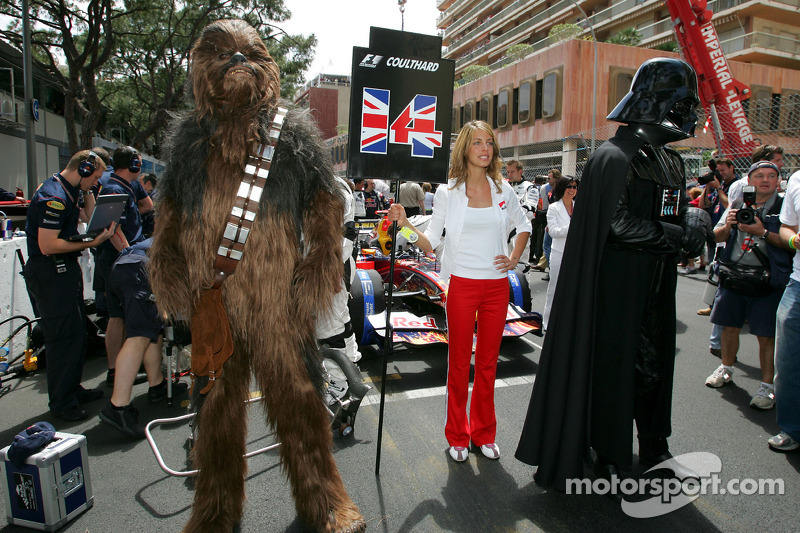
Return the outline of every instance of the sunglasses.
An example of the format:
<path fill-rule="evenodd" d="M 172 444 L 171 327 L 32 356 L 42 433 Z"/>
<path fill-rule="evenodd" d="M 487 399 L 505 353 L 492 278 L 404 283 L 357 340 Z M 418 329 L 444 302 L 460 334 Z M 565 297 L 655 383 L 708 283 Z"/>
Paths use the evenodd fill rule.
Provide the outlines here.
<path fill-rule="evenodd" d="M 578 185 L 569 185 L 565 188 L 570 189 L 577 189 L 578 187 Z"/>

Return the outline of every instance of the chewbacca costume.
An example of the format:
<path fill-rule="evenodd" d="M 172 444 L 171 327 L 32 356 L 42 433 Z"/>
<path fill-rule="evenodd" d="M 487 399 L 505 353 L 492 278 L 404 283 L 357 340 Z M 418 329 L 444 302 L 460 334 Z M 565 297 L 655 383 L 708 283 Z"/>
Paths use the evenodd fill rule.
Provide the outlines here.
<path fill-rule="evenodd" d="M 321 399 L 321 367 L 314 336 L 316 315 L 328 309 L 342 278 L 341 245 L 342 202 L 336 193 L 330 160 L 311 119 L 306 113 L 290 112 L 286 119 L 243 256 L 234 273 L 221 286 L 220 320 L 207 328 L 211 337 L 230 323 L 233 352 L 210 391 L 199 414 L 199 432 L 191 455 L 198 470 L 192 516 L 183 531 L 231 532 L 243 514 L 247 408 L 251 370 L 265 398 L 266 416 L 282 443 L 280 450 L 282 465 L 289 478 L 298 514 L 308 525 L 320 531 L 361 531 L 365 526 L 359 511 L 347 494 L 333 458 L 329 415 Z M 160 310 L 170 316 L 189 316 L 196 312 L 201 293 L 215 283 L 214 261 L 249 157 L 261 143 L 268 144 L 268 126 L 275 112 L 279 90 L 278 69 L 256 31 L 242 20 L 212 22 L 201 34 L 191 53 L 190 79 L 195 108 L 176 120 L 166 152 L 167 172 L 159 185 L 160 197 L 154 242 L 150 252 L 150 280 Z"/>

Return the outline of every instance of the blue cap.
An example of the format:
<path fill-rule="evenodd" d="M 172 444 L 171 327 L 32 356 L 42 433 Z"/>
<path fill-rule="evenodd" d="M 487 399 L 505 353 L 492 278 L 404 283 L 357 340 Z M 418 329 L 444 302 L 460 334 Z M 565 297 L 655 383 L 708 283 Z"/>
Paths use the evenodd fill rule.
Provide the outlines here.
<path fill-rule="evenodd" d="M 770 161 L 763 160 L 752 164 L 747 173 L 748 177 L 749 177 L 751 173 L 758 169 L 763 168 L 769 168 L 774 169 L 777 173 L 780 178 L 781 173 L 779 168 L 775 164 Z"/>
<path fill-rule="evenodd" d="M 8 458 L 15 467 L 20 468 L 24 465 L 25 460 L 42 449 L 54 439 L 56 430 L 53 425 L 47 422 L 37 422 L 19 433 L 14 437 L 14 441 L 9 448 L 7 453 Z"/>

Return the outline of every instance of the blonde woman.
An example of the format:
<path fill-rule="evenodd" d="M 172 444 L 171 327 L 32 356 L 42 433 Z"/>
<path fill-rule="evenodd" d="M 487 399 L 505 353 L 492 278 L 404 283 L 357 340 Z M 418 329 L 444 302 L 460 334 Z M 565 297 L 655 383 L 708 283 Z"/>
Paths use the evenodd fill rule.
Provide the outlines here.
<path fill-rule="evenodd" d="M 425 233 L 420 232 L 409 223 L 403 207 L 395 202 L 389 210 L 389 219 L 416 232 L 420 236 L 416 245 L 428 253 L 442 243 L 442 233 L 446 228 L 446 239 L 440 255 L 442 277 L 450 280 L 446 307 L 448 327 L 448 365 L 445 432 L 451 458 L 458 462 L 467 460 L 470 441 L 489 459 L 499 459 L 500 452 L 496 442 L 496 423 L 494 401 L 494 385 L 497 363 L 509 298 L 508 271 L 514 269 L 522 254 L 531 231 L 531 227 L 512 188 L 502 178 L 500 171 L 502 165 L 495 136 L 490 126 L 482 121 L 471 121 L 461 129 L 452 152 L 448 183 L 439 187 L 435 193 L 433 215 Z M 477 343 L 475 351 L 475 377 L 468 418 L 467 407 L 472 341 L 477 320 Z M 509 223 L 515 226 L 517 234 L 513 250 L 508 256 L 505 242 Z"/>

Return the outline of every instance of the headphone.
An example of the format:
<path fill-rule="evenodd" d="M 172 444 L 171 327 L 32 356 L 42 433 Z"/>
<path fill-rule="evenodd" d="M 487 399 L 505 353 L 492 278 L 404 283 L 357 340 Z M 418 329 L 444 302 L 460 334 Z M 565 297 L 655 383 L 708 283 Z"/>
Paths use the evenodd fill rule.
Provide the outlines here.
<path fill-rule="evenodd" d="M 134 151 L 131 157 L 129 165 L 128 170 L 133 173 L 140 173 L 142 166 L 142 160 L 140 155 L 138 151 Z"/>
<path fill-rule="evenodd" d="M 80 163 L 77 170 L 79 175 L 82 179 L 87 178 L 94 174 L 97 169 L 96 162 L 97 154 L 92 151 L 90 151 L 85 160 Z"/>

